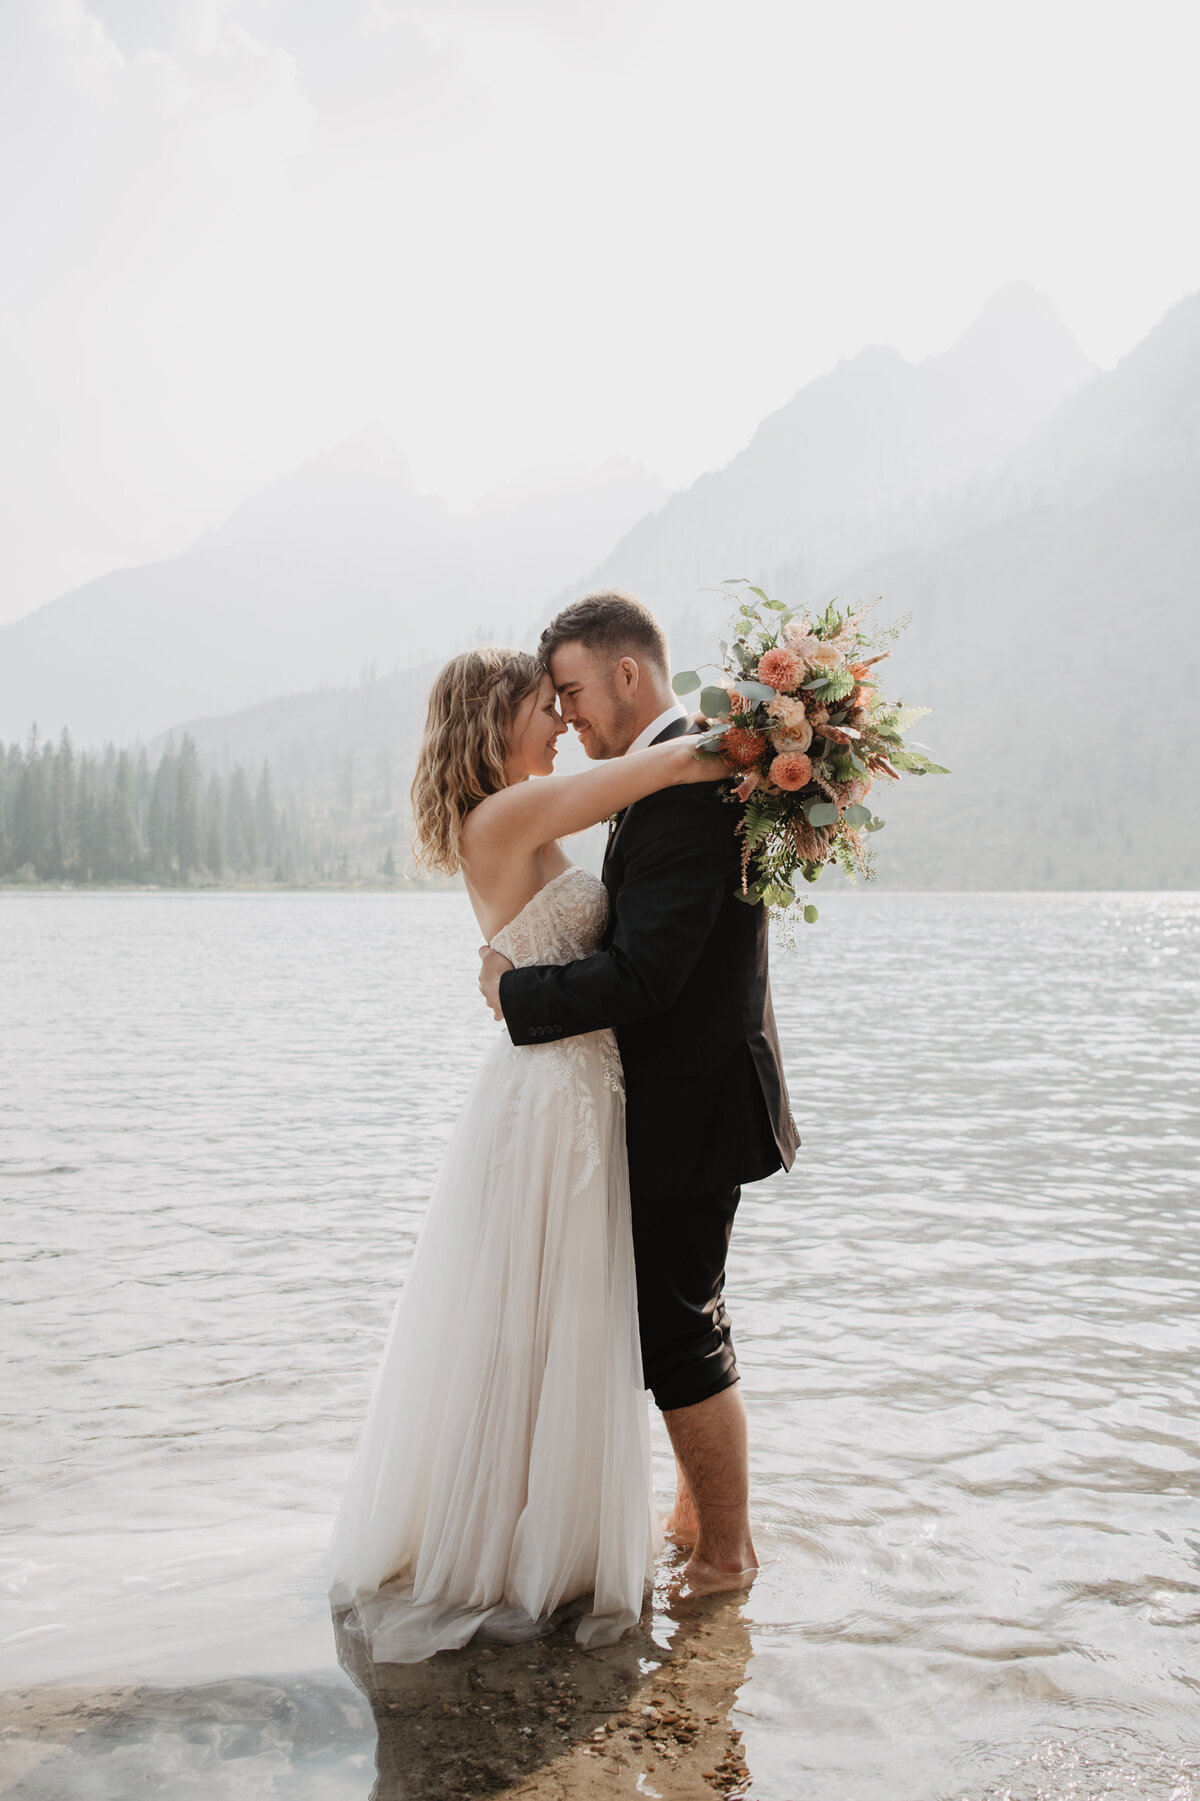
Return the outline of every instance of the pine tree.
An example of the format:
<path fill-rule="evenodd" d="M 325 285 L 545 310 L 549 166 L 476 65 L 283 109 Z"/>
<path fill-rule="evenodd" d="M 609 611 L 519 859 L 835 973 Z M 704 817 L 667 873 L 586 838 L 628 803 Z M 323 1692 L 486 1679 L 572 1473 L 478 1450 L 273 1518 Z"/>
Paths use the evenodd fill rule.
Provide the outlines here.
<path fill-rule="evenodd" d="M 11 812 L 10 797 L 10 761 L 0 744 L 0 877 L 12 871 L 12 850 L 10 816 Z"/>
<path fill-rule="evenodd" d="M 42 824 L 37 872 L 41 879 L 61 879 L 63 872 L 56 841 L 54 809 L 54 774 L 56 757 L 53 744 L 48 740 L 42 745 L 38 783 Z"/>
<path fill-rule="evenodd" d="M 278 849 L 278 818 L 272 790 L 269 761 L 264 761 L 255 799 L 255 816 L 259 841 L 259 860 L 266 865 L 276 862 Z"/>
<path fill-rule="evenodd" d="M 245 839 L 244 818 L 247 801 L 244 774 L 238 764 L 230 777 L 225 812 L 225 855 L 227 866 L 235 875 L 244 871 L 247 865 L 247 848 Z"/>
<path fill-rule="evenodd" d="M 83 756 L 80 760 L 76 808 L 76 868 L 78 879 L 85 883 L 92 880 L 95 868 L 96 809 L 89 778 L 90 769 L 89 760 Z"/>
<path fill-rule="evenodd" d="M 57 876 L 65 875 L 75 863 L 75 834 L 76 778 L 75 756 L 69 732 L 65 726 L 62 731 L 53 769 L 51 811 L 52 854 Z"/>
<path fill-rule="evenodd" d="M 91 880 L 100 882 L 114 879 L 114 829 L 112 792 L 106 787 L 103 769 L 94 769 L 92 788 L 93 803 L 91 857 Z"/>
<path fill-rule="evenodd" d="M 146 834 L 151 870 L 158 881 L 171 881 L 174 868 L 174 797 L 176 782 L 176 758 L 169 744 L 161 758 L 154 777 L 148 809 Z"/>
<path fill-rule="evenodd" d="M 159 787 L 155 784 L 147 807 L 146 830 L 147 851 L 151 874 L 160 878 L 163 874 L 163 856 L 166 840 L 166 825 L 164 817 L 164 807 Z"/>
<path fill-rule="evenodd" d="M 218 880 L 223 880 L 226 872 L 226 838 L 225 809 L 219 777 L 214 774 L 209 781 L 206 798 L 206 839 L 205 862 L 212 876 Z"/>
<path fill-rule="evenodd" d="M 43 768 L 35 726 L 31 731 L 16 788 L 13 813 L 14 861 L 18 871 L 27 869 L 35 876 L 41 873 L 44 864 L 45 816 Z"/>
<path fill-rule="evenodd" d="M 109 809 L 110 821 L 110 852 L 114 879 L 131 879 L 137 871 L 141 850 L 133 808 L 133 773 L 128 751 L 122 749 L 117 758 Z"/>
<path fill-rule="evenodd" d="M 175 845 L 180 881 L 186 884 L 191 874 L 201 865 L 202 857 L 199 794 L 199 769 L 194 741 L 185 733 L 176 771 L 175 818 Z"/>

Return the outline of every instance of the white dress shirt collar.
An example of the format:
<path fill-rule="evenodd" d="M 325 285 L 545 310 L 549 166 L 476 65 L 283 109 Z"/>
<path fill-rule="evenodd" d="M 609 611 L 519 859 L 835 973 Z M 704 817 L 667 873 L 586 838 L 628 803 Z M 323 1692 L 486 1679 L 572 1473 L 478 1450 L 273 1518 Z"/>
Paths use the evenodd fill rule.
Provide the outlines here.
<path fill-rule="evenodd" d="M 643 730 L 628 747 L 627 753 L 650 747 L 654 739 L 675 720 L 690 720 L 688 710 L 677 700 L 648 725 Z"/>

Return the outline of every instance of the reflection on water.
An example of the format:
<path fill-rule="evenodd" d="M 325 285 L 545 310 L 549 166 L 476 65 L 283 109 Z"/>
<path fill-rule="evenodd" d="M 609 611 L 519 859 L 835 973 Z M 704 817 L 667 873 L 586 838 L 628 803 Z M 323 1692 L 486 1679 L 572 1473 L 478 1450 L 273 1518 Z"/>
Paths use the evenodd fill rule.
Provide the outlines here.
<path fill-rule="evenodd" d="M 1195 896 L 830 895 L 775 987 L 803 1153 L 795 1171 L 747 1195 L 736 1230 L 729 1285 L 753 1433 L 755 1509 L 765 1568 L 740 1612 L 749 1645 L 718 1659 L 745 1750 L 753 1801 L 1094 1801 L 1113 1794 L 1191 1801 L 1200 1793 L 1200 1250 L 1196 1230 L 1200 903 Z M 0 1508 L 0 1676 L 16 1731 L 0 1748 L 0 1795 L 287 1794 L 367 1801 L 378 1716 L 382 1794 L 401 1780 L 421 1731 L 442 1750 L 468 1740 L 516 1794 L 603 1768 L 611 1794 L 670 1775 L 665 1795 L 715 1792 L 702 1771 L 632 1743 L 654 1660 L 679 1674 L 679 1645 L 709 1646 L 683 1622 L 647 1626 L 633 1670 L 620 1646 L 603 1665 L 565 1648 L 459 1653 L 444 1715 L 415 1700 L 430 1673 L 356 1671 L 368 1701 L 336 1666 L 320 1560 L 379 1347 L 449 1120 L 493 1030 L 474 993 L 476 930 L 457 896 L 0 896 L 0 1197 L 4 1206 L 2 1419 L 9 1476 Z"/>
<path fill-rule="evenodd" d="M 99 1801 L 132 1794 L 228 1801 L 268 1794 L 323 1801 L 418 1801 L 430 1796 L 522 1795 L 536 1801 L 579 1801 L 620 1792 L 656 1797 L 736 1797 L 748 1790 L 740 1729 L 729 1719 L 750 1655 L 750 1638 L 737 1596 L 651 1609 L 619 1645 L 585 1653 L 574 1643 L 572 1619 L 541 1640 L 512 1646 L 475 1644 L 414 1666 L 376 1664 L 338 1616 L 332 1624 L 338 1659 L 361 1695 L 328 1676 L 237 1680 L 186 1688 L 140 1688 L 105 1692 L 42 1690 L 11 1698 L 0 1756 L 0 1792 L 14 1801 Z"/>
<path fill-rule="evenodd" d="M 469 1797 L 510 1792 L 545 1799 L 619 1792 L 674 1796 L 741 1795 L 748 1780 L 738 1729 L 728 1718 L 750 1656 L 750 1637 L 741 1613 L 741 1597 L 714 1598 L 651 1614 L 617 1645 L 585 1652 L 574 1643 L 570 1621 L 542 1640 L 516 1645 L 471 1646 L 415 1665 L 374 1664 L 358 1638 L 337 1627 L 339 1660 L 369 1701 L 377 1727 L 377 1779 L 370 1801 L 404 1801 L 439 1793 Z"/>
<path fill-rule="evenodd" d="M 124 1801 L 133 1796 L 204 1801 L 254 1801 L 263 1796 L 286 1796 L 289 1801 L 364 1801 L 370 1788 L 374 1736 L 370 1712 L 351 1686 L 325 1673 L 316 1677 L 242 1678 L 195 1687 L 147 1687 L 95 1690 L 43 1689 L 7 1698 L 0 1749 L 0 1793 L 9 1801 Z"/>

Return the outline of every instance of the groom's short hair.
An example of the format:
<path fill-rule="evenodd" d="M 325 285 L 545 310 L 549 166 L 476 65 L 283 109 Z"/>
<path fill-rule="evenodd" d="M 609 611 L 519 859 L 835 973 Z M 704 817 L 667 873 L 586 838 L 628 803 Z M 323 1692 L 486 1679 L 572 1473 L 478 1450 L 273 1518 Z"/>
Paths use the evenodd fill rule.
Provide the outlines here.
<path fill-rule="evenodd" d="M 538 651 L 540 660 L 548 668 L 553 652 L 565 642 L 579 642 L 592 652 L 611 655 L 614 664 L 627 654 L 651 662 L 664 674 L 669 673 L 669 653 L 665 632 L 651 611 L 633 596 L 617 590 L 607 590 L 585 596 L 560 611 L 541 634 Z"/>

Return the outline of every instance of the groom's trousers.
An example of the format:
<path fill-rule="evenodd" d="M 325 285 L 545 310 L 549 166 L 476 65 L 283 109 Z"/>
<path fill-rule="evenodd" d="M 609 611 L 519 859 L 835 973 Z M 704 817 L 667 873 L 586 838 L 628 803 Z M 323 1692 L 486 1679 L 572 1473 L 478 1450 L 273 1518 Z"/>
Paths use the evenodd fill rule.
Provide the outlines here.
<path fill-rule="evenodd" d="M 724 1299 L 725 1263 L 740 1187 L 705 1193 L 650 1197 L 635 1194 L 631 1203 L 644 1379 L 660 1409 L 667 1411 L 698 1404 L 737 1381 L 739 1376 Z"/>

